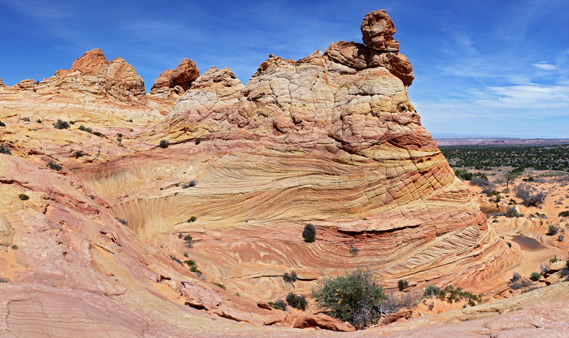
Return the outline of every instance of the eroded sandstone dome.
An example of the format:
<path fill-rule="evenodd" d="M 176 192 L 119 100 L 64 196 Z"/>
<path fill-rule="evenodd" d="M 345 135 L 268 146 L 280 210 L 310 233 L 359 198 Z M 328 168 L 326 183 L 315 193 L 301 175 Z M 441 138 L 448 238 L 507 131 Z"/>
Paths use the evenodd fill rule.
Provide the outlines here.
<path fill-rule="evenodd" d="M 12 154 L 0 154 L 0 188 L 4 199 L 0 206 L 0 275 L 13 283 L 2 283 L 0 309 L 6 318 L 1 333 L 22 336 L 37 334 L 66 337 L 96 335 L 102 332 L 110 336 L 267 335 L 311 335 L 315 332 L 260 327 L 266 325 L 323 327 L 347 330 L 351 329 L 325 316 L 272 310 L 266 305 L 292 292 L 307 295 L 324 274 L 336 275 L 361 267 L 371 270 L 388 290 L 396 289 L 399 278 L 417 287 L 433 284 L 471 287 L 497 274 L 516 259 L 503 240 L 487 227 L 486 219 L 449 166 L 409 100 L 407 90 L 414 78 L 411 64 L 399 50 L 392 21 L 383 10 L 368 14 L 362 24 L 363 43 L 339 41 L 296 62 L 271 55 L 244 86 L 230 69 L 213 67 L 199 76 L 193 62 L 184 60 L 175 70 L 162 73 L 152 95 L 144 94 L 144 83 L 132 67 L 119 58 L 109 62 L 100 50 L 89 51 L 70 67 L 39 83 L 29 79 L 16 86 L 0 88 L 2 143 Z M 308 222 L 316 226 L 316 242 L 305 244 L 301 233 Z M 283 273 L 295 270 L 299 279 L 294 285 L 283 281 Z M 71 122 L 66 129 L 53 128 L 59 118 Z M 161 139 L 170 143 L 159 148 Z"/>

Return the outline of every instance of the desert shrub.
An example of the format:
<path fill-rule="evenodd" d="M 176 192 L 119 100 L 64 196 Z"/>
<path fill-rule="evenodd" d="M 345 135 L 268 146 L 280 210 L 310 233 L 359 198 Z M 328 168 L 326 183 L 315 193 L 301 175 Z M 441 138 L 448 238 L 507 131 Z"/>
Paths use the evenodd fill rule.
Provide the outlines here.
<path fill-rule="evenodd" d="M 184 264 L 181 260 L 176 257 L 172 255 L 170 255 L 170 258 L 174 261 L 183 266 Z"/>
<path fill-rule="evenodd" d="M 275 302 L 268 302 L 269 306 L 270 306 L 275 309 L 280 309 L 278 310 L 286 311 L 286 307 L 287 307 L 286 303 L 282 300 L 279 300 Z"/>
<path fill-rule="evenodd" d="M 41 119 L 37 119 L 37 121 L 35 121 L 39 124 L 43 123 L 42 122 L 42 120 Z"/>
<path fill-rule="evenodd" d="M 353 256 L 357 256 L 359 252 L 359 249 L 355 247 L 351 242 L 350 244 L 350 254 Z"/>
<path fill-rule="evenodd" d="M 519 185 L 521 186 L 516 187 L 516 197 L 517 197 L 523 200 L 523 204 L 528 207 L 531 206 L 538 206 L 542 204 L 544 202 L 545 198 L 545 194 L 542 192 L 540 192 L 532 195 L 530 191 L 526 189 L 524 185 Z"/>
<path fill-rule="evenodd" d="M 196 139 L 195 141 L 195 145 L 199 145 L 201 142 L 201 140 L 200 139 Z"/>
<path fill-rule="evenodd" d="M 51 161 L 47 163 L 47 167 L 51 169 L 56 171 L 60 171 L 63 167 L 62 166 Z"/>
<path fill-rule="evenodd" d="M 333 278 L 324 276 L 318 288 L 313 291 L 313 297 L 316 301 L 319 308 L 323 309 L 325 313 L 333 317 L 350 323 L 359 329 L 363 328 L 372 323 L 377 323 L 380 316 L 380 312 L 379 308 L 382 301 L 386 298 L 383 288 L 374 282 L 373 276 L 369 271 L 358 270 Z"/>
<path fill-rule="evenodd" d="M 11 149 L 9 148 L 7 144 L 0 144 L 0 153 L 5 154 L 11 155 L 12 153 L 11 154 Z"/>
<path fill-rule="evenodd" d="M 533 272 L 532 274 L 531 272 L 530 279 L 533 281 L 538 281 L 540 279 L 541 275 L 539 272 Z"/>
<path fill-rule="evenodd" d="M 195 264 L 190 266 L 190 271 L 193 272 L 197 272 L 198 270 L 197 264 L 196 266 Z"/>
<path fill-rule="evenodd" d="M 477 186 L 485 188 L 494 189 L 494 185 L 486 179 L 483 178 L 473 177 L 470 181 L 471 184 Z"/>
<path fill-rule="evenodd" d="M 24 201 L 29 199 L 29 196 L 25 194 L 21 193 L 23 194 L 19 194 L 19 199 Z"/>
<path fill-rule="evenodd" d="M 220 283 L 214 282 L 213 283 L 213 284 L 223 289 L 223 290 L 227 290 L 226 286 Z"/>
<path fill-rule="evenodd" d="M 161 140 L 159 144 L 159 147 L 162 148 L 168 148 L 169 144 L 169 141 L 167 140 Z"/>
<path fill-rule="evenodd" d="M 185 243 L 186 247 L 191 248 L 193 244 L 193 239 L 191 235 L 186 235 L 184 238 Z"/>
<path fill-rule="evenodd" d="M 404 280 L 400 280 L 399 279 L 398 284 L 399 291 L 403 291 L 406 287 L 408 287 L 409 284 L 408 281 Z"/>
<path fill-rule="evenodd" d="M 549 264 L 552 264 L 559 261 L 559 259 L 555 256 L 552 258 L 551 258 L 549 262 L 551 263 Z"/>
<path fill-rule="evenodd" d="M 116 220 L 120 223 L 126 226 L 128 226 L 128 221 L 124 219 L 116 217 Z"/>
<path fill-rule="evenodd" d="M 186 221 L 189 223 L 195 222 L 197 219 L 197 217 L 196 216 L 192 216 Z"/>
<path fill-rule="evenodd" d="M 98 137 L 107 138 L 105 135 L 100 132 L 96 131 L 95 131 L 91 134 L 98 136 Z"/>
<path fill-rule="evenodd" d="M 511 284 L 517 282 L 521 279 L 521 275 L 517 272 L 514 272 L 513 276 L 512 277 L 509 282 Z"/>
<path fill-rule="evenodd" d="M 188 184 L 183 185 L 182 188 L 185 189 L 196 186 L 197 182 L 195 180 L 191 180 Z"/>
<path fill-rule="evenodd" d="M 546 235 L 551 236 L 556 235 L 558 232 L 558 228 L 554 225 L 549 225 L 547 230 Z"/>
<path fill-rule="evenodd" d="M 291 273 L 285 272 L 283 275 L 283 279 L 286 281 L 284 282 L 293 283 L 297 281 L 297 275 L 295 271 L 289 272 Z"/>
<path fill-rule="evenodd" d="M 305 296 L 299 296 L 291 292 L 291 293 L 288 294 L 286 298 L 286 302 L 291 306 L 295 308 L 299 309 L 303 311 L 306 310 L 308 304 Z"/>
<path fill-rule="evenodd" d="M 316 230 L 314 226 L 310 223 L 308 223 L 304 228 L 302 235 L 302 238 L 303 236 L 305 242 L 310 243 L 315 241 Z"/>
<path fill-rule="evenodd" d="M 186 263 L 189 267 L 197 265 L 195 264 L 197 263 L 193 260 L 185 260 L 184 263 Z M 186 254 L 183 256 L 187 256 L 187 252 Z"/>
<path fill-rule="evenodd" d="M 564 235 L 559 235 L 557 239 L 558 242 L 563 242 L 564 240 Z"/>
<path fill-rule="evenodd" d="M 569 210 L 561 212 L 558 215 L 558 217 L 569 217 Z"/>
<path fill-rule="evenodd" d="M 14 245 L 11 246 L 12 249 L 17 250 L 18 248 L 18 246 L 14 244 Z"/>
<path fill-rule="evenodd" d="M 66 121 L 58 119 L 54 126 L 57 129 L 66 129 L 70 127 L 69 123 Z"/>
<path fill-rule="evenodd" d="M 1 127 L 5 127 L 6 126 L 4 122 L 0 121 L 0 125 Z"/>
<path fill-rule="evenodd" d="M 514 290 L 522 289 L 530 287 L 532 284 L 533 283 L 526 278 L 522 278 L 520 275 L 519 279 L 514 282 L 511 282 L 514 277 L 512 278 L 508 284 L 511 289 Z"/>
<path fill-rule="evenodd" d="M 418 304 L 422 297 L 422 292 L 414 292 L 396 293 L 398 294 L 392 292 L 383 300 L 379 306 L 379 311 L 382 315 L 386 314 L 397 313 L 400 309 L 404 308 L 411 309 Z"/>
<path fill-rule="evenodd" d="M 508 207 L 506 210 L 506 216 L 510 218 L 516 217 L 520 217 L 520 215 L 516 208 L 517 207 L 511 206 L 513 207 Z"/>
<path fill-rule="evenodd" d="M 74 154 L 75 158 L 79 158 L 84 156 L 84 154 L 80 151 L 76 151 Z"/>
<path fill-rule="evenodd" d="M 427 287 L 425 289 L 423 296 L 425 298 L 431 298 L 436 296 L 440 293 L 441 289 L 438 287 L 434 285 L 427 285 Z"/>
<path fill-rule="evenodd" d="M 464 170 L 459 169 L 455 171 L 455 175 L 459 178 L 463 180 L 465 180 L 469 181 L 473 178 L 473 174 Z"/>
<path fill-rule="evenodd" d="M 463 300 L 467 301 L 468 305 L 473 306 L 482 301 L 481 295 L 476 295 L 458 288 L 455 289 L 453 286 L 448 286 L 443 289 L 441 289 L 435 286 L 429 285 L 425 290 L 423 298 L 431 298 L 435 297 L 441 300 L 445 301 L 445 300 L 449 303 L 458 302 Z"/>
<path fill-rule="evenodd" d="M 80 127 L 78 129 L 82 131 L 88 132 L 89 133 L 93 133 L 92 129 L 84 126 L 85 125 L 80 125 Z"/>

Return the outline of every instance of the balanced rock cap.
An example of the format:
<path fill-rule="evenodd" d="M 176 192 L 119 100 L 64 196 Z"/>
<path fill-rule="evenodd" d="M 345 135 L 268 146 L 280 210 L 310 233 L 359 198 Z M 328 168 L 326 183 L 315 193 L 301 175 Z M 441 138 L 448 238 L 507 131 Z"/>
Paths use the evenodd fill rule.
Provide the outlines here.
<path fill-rule="evenodd" d="M 382 52 L 399 52 L 399 44 L 392 36 L 396 31 L 392 20 L 385 10 L 377 10 L 367 14 L 364 18 L 361 25 L 361 29 L 364 44 L 370 48 Z"/>

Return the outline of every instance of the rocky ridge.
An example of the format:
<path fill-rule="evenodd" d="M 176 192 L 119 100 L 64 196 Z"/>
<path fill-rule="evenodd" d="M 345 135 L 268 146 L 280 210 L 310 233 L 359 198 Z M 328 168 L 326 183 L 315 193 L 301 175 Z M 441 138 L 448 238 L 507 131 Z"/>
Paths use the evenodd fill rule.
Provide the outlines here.
<path fill-rule="evenodd" d="M 152 86 L 150 94 L 163 97 L 168 97 L 171 95 L 178 97 L 190 88 L 192 83 L 199 77 L 199 72 L 194 62 L 186 58 L 184 58 L 178 66 L 173 70 L 169 69 L 161 73 Z"/>
<path fill-rule="evenodd" d="M 1 335 L 24 336 L 90 336 L 103 331 L 111 336 L 154 336 L 223 335 L 274 336 L 315 335 L 315 331 L 296 330 L 291 327 L 313 327 L 349 331 L 352 327 L 319 314 L 312 304 L 308 313 L 278 311 L 260 305 L 280 299 L 289 292 L 308 295 L 323 273 L 334 275 L 365 265 L 389 291 L 403 278 L 416 288 L 427 284 L 452 285 L 484 291 L 483 283 L 519 260 L 488 225 L 486 219 L 446 162 L 407 96 L 407 88 L 413 81 L 412 67 L 393 38 L 394 26 L 384 10 L 368 14 L 361 25 L 365 44 L 339 41 L 298 61 L 270 56 L 244 86 L 229 69 L 211 68 L 199 77 L 191 61 L 183 61 L 175 70 L 162 73 L 149 96 L 143 92 L 143 81 L 122 58 L 108 62 L 100 50 L 89 51 L 70 67 L 39 83 L 29 79 L 11 88 L 0 88 L 0 118 L 7 126 L 1 129 L 2 143 L 12 154 L 0 154 L 0 190 L 5 198 L 0 205 L 0 275 L 11 282 L 0 284 L 0 313 L 5 319 L 0 326 Z M 317 226 L 316 243 L 304 243 L 300 233 L 307 222 Z M 295 270 L 299 280 L 293 284 L 283 281 L 283 273 Z M 52 128 L 58 118 L 74 121 L 67 129 Z M 194 260 L 200 270 L 189 271 L 188 259 Z M 160 140 L 169 140 L 169 147 L 158 147 Z M 437 323 L 453 322 L 451 316 Z M 420 330 L 422 324 L 406 328 Z"/>

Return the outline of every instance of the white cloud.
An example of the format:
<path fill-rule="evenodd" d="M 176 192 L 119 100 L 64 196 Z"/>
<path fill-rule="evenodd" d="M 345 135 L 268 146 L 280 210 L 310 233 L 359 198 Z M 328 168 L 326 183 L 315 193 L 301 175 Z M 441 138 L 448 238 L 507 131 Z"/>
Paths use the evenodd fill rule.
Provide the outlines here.
<path fill-rule="evenodd" d="M 531 65 L 542 70 L 550 71 L 559 70 L 559 68 L 558 66 L 546 63 L 532 63 Z"/>

